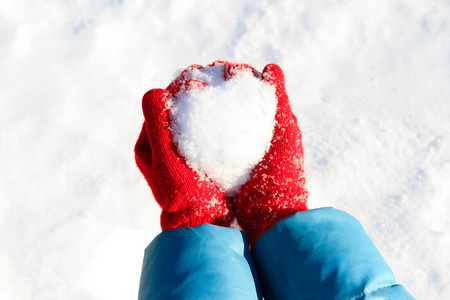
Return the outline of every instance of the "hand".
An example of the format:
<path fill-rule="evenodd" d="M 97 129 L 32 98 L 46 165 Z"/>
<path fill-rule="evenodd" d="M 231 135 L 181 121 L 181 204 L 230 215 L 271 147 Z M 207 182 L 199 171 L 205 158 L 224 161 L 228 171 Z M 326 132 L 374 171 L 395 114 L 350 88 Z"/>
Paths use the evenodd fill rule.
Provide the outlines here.
<path fill-rule="evenodd" d="M 262 159 L 253 170 L 250 180 L 244 185 L 234 201 L 235 211 L 240 226 L 249 234 L 250 244 L 254 243 L 259 236 L 280 220 L 297 212 L 307 210 L 306 204 L 308 192 L 304 186 L 306 180 L 303 165 L 304 154 L 301 140 L 302 135 L 297 123 L 297 119 L 291 109 L 284 83 L 284 74 L 278 65 L 272 64 L 266 66 L 261 75 L 262 79 L 276 88 L 277 108 L 275 119 L 275 125 L 270 147 Z"/>
<path fill-rule="evenodd" d="M 227 199 L 223 192 L 207 177 L 198 173 L 186 165 L 185 159 L 178 154 L 177 147 L 171 138 L 168 100 L 179 92 L 185 90 L 204 87 L 205 83 L 200 81 L 190 80 L 183 80 L 180 76 L 166 89 L 154 89 L 147 92 L 143 97 L 142 106 L 145 119 L 141 132 L 135 147 L 135 158 L 138 166 L 152 190 L 155 199 L 162 208 L 161 221 L 161 229 L 168 229 L 193 226 L 208 223 L 223 226 L 229 226 L 233 218 L 233 214 L 227 206 Z"/>

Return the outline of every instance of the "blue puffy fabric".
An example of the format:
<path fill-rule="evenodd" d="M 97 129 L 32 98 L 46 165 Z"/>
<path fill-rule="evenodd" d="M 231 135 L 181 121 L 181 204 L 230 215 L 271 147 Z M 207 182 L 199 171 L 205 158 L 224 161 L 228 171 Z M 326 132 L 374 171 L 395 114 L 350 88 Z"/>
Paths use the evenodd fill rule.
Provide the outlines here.
<path fill-rule="evenodd" d="M 262 299 L 255 269 L 250 255 L 247 235 L 239 230 L 205 224 L 195 227 L 166 230 L 157 236 L 146 249 L 144 258 L 139 291 L 139 300 L 153 299 L 157 300 L 210 299 Z"/>
<path fill-rule="evenodd" d="M 139 300 L 148 299 L 261 299 L 260 282 L 265 300 L 280 299 L 340 299 L 414 299 L 402 286 L 395 283 L 394 275 L 358 221 L 347 213 L 331 208 L 322 208 L 297 213 L 277 223 L 257 240 L 250 255 L 246 233 L 237 230 L 206 224 L 189 228 L 167 230 L 158 235 L 146 249 L 141 277 L 139 296 Z M 256 276 L 255 264 L 258 272 Z"/>
<path fill-rule="evenodd" d="M 298 213 L 282 220 L 270 229 L 257 240 L 252 250 L 252 256 L 257 267 L 264 298 L 268 300 L 275 299 L 340 299 L 414 299 L 402 286 L 396 284 L 394 276 L 389 267 L 358 221 L 347 213 L 331 208 L 321 208 Z"/>

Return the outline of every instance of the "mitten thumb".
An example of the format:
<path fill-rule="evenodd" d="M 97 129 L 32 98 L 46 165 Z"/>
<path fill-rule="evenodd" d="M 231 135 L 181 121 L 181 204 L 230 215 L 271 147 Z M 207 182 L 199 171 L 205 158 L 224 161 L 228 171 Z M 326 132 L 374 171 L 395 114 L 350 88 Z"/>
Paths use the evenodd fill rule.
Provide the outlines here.
<path fill-rule="evenodd" d="M 261 75 L 262 80 L 263 80 L 269 83 L 274 86 L 276 87 L 277 97 L 279 93 L 284 93 L 285 91 L 285 81 L 284 74 L 281 68 L 276 64 L 268 64 L 270 65 L 266 65 Z"/>

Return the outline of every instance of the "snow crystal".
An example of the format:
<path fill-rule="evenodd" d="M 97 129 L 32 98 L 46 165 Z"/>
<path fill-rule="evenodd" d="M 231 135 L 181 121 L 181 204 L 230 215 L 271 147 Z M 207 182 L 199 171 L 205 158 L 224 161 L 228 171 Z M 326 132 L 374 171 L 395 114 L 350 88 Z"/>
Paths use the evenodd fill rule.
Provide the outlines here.
<path fill-rule="evenodd" d="M 172 119 L 171 128 L 174 140 L 178 147 L 178 151 L 186 160 L 188 165 L 200 173 L 204 173 L 216 183 L 230 197 L 236 195 L 242 186 L 250 177 L 252 169 L 260 161 L 270 145 L 274 124 L 276 105 L 275 88 L 258 78 L 248 71 L 240 71 L 227 80 L 223 79 L 225 68 L 223 64 L 218 63 L 204 68 L 196 68 L 183 74 L 185 80 L 191 79 L 200 80 L 206 83 L 206 87 L 199 89 L 192 89 L 178 94 L 171 99 L 171 109 Z"/>

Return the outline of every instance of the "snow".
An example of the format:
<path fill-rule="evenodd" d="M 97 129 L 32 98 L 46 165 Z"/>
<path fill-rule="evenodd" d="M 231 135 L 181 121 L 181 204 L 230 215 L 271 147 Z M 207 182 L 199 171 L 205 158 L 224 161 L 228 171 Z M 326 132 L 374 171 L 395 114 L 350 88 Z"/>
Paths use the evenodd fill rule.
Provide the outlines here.
<path fill-rule="evenodd" d="M 0 16 L 0 227 L 0 299 L 136 299 L 144 248 L 159 232 L 159 210 L 144 179 L 135 165 L 132 150 L 143 120 L 140 105 L 142 95 L 149 89 L 168 86 L 174 70 L 194 63 L 205 65 L 219 58 L 248 63 L 260 71 L 268 63 L 278 63 L 285 71 L 287 91 L 303 132 L 307 184 L 310 191 L 309 207 L 334 206 L 350 213 L 359 219 L 393 270 L 398 280 L 418 299 L 450 299 L 450 261 L 447 256 L 450 245 L 450 187 L 448 183 L 450 176 L 450 6 L 446 0 L 421 1 L 417 0 L 268 1 L 171 1 L 51 0 L 45 1 L 3 1 Z"/>
<path fill-rule="evenodd" d="M 171 130 L 180 154 L 185 158 L 188 165 L 201 174 L 205 174 L 211 179 L 230 197 L 237 195 L 241 188 L 248 180 L 254 167 L 262 158 L 264 154 L 269 148 L 273 130 L 277 102 L 273 86 L 254 76 L 251 70 L 239 70 L 229 79 L 225 80 L 225 66 L 219 63 L 199 69 L 195 68 L 182 75 L 188 86 L 171 98 Z M 190 88 L 189 80 L 200 80 L 207 85 L 202 88 Z"/>

